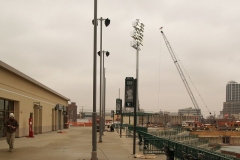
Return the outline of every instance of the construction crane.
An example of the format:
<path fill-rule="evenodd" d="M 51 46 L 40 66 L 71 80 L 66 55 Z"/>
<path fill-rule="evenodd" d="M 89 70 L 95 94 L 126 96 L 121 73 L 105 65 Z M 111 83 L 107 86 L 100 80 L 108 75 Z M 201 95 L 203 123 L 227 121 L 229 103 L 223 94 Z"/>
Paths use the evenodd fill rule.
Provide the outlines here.
<path fill-rule="evenodd" d="M 201 123 L 205 123 L 202 121 L 204 121 L 203 117 L 200 112 L 200 110 L 198 106 L 197 102 L 190 88 L 182 70 L 174 53 L 174 51 L 173 51 L 171 46 L 162 30 L 161 31 L 162 35 L 169 52 L 178 71 L 188 93 L 195 108 L 198 116 L 199 116 L 199 119 Z"/>

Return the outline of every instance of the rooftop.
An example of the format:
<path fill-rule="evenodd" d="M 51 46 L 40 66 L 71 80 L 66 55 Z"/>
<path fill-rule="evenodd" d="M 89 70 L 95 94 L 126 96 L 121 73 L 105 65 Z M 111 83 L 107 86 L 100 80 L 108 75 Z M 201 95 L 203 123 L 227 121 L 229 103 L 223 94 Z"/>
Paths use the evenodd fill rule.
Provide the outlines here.
<path fill-rule="evenodd" d="M 21 72 L 5 63 L 0 60 L 0 67 L 4 68 L 4 69 L 9 71 L 12 72 L 12 73 L 17 75 L 32 83 L 33 83 L 38 86 L 58 96 L 68 101 L 70 101 L 70 99 L 60 94 L 46 86 L 30 77 Z"/>

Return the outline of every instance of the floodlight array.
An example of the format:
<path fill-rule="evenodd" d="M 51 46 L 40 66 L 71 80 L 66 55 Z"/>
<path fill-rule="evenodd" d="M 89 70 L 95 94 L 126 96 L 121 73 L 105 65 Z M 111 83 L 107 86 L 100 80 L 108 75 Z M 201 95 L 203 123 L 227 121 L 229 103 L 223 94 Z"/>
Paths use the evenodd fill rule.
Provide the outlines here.
<path fill-rule="evenodd" d="M 139 50 L 140 50 L 140 47 L 138 46 L 142 45 L 143 47 L 143 42 L 142 44 L 143 39 L 144 25 L 145 24 L 141 23 L 139 19 L 136 19 L 132 24 L 135 30 L 132 33 L 131 31 L 131 36 L 133 39 L 132 43 L 131 41 L 131 46 L 136 49 Z"/>
<path fill-rule="evenodd" d="M 133 48 L 139 51 L 141 50 L 139 46 L 138 46 L 136 41 L 131 41 L 130 44 Z"/>

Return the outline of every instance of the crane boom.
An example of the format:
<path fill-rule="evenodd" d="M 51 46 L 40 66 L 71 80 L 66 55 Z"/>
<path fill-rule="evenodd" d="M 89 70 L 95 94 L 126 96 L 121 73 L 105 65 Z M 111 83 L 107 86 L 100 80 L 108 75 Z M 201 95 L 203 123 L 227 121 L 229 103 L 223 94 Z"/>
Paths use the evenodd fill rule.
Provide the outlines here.
<path fill-rule="evenodd" d="M 193 94 L 190 88 L 184 75 L 180 66 L 172 48 L 165 35 L 163 32 L 164 31 L 161 31 L 164 40 L 170 54 L 177 69 L 183 82 L 188 93 L 195 108 L 197 112 L 198 116 L 200 116 L 200 121 L 204 120 L 203 119 L 202 115 L 200 114 L 200 110 Z"/>

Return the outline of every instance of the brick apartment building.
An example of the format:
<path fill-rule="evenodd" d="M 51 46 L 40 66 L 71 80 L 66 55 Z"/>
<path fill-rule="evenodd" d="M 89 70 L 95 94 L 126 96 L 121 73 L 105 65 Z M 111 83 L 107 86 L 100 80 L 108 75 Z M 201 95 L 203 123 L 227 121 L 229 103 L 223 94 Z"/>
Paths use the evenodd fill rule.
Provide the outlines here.
<path fill-rule="evenodd" d="M 71 122 L 76 122 L 77 120 L 77 107 L 76 102 L 71 102 L 71 104 L 68 104 L 68 120 Z"/>

